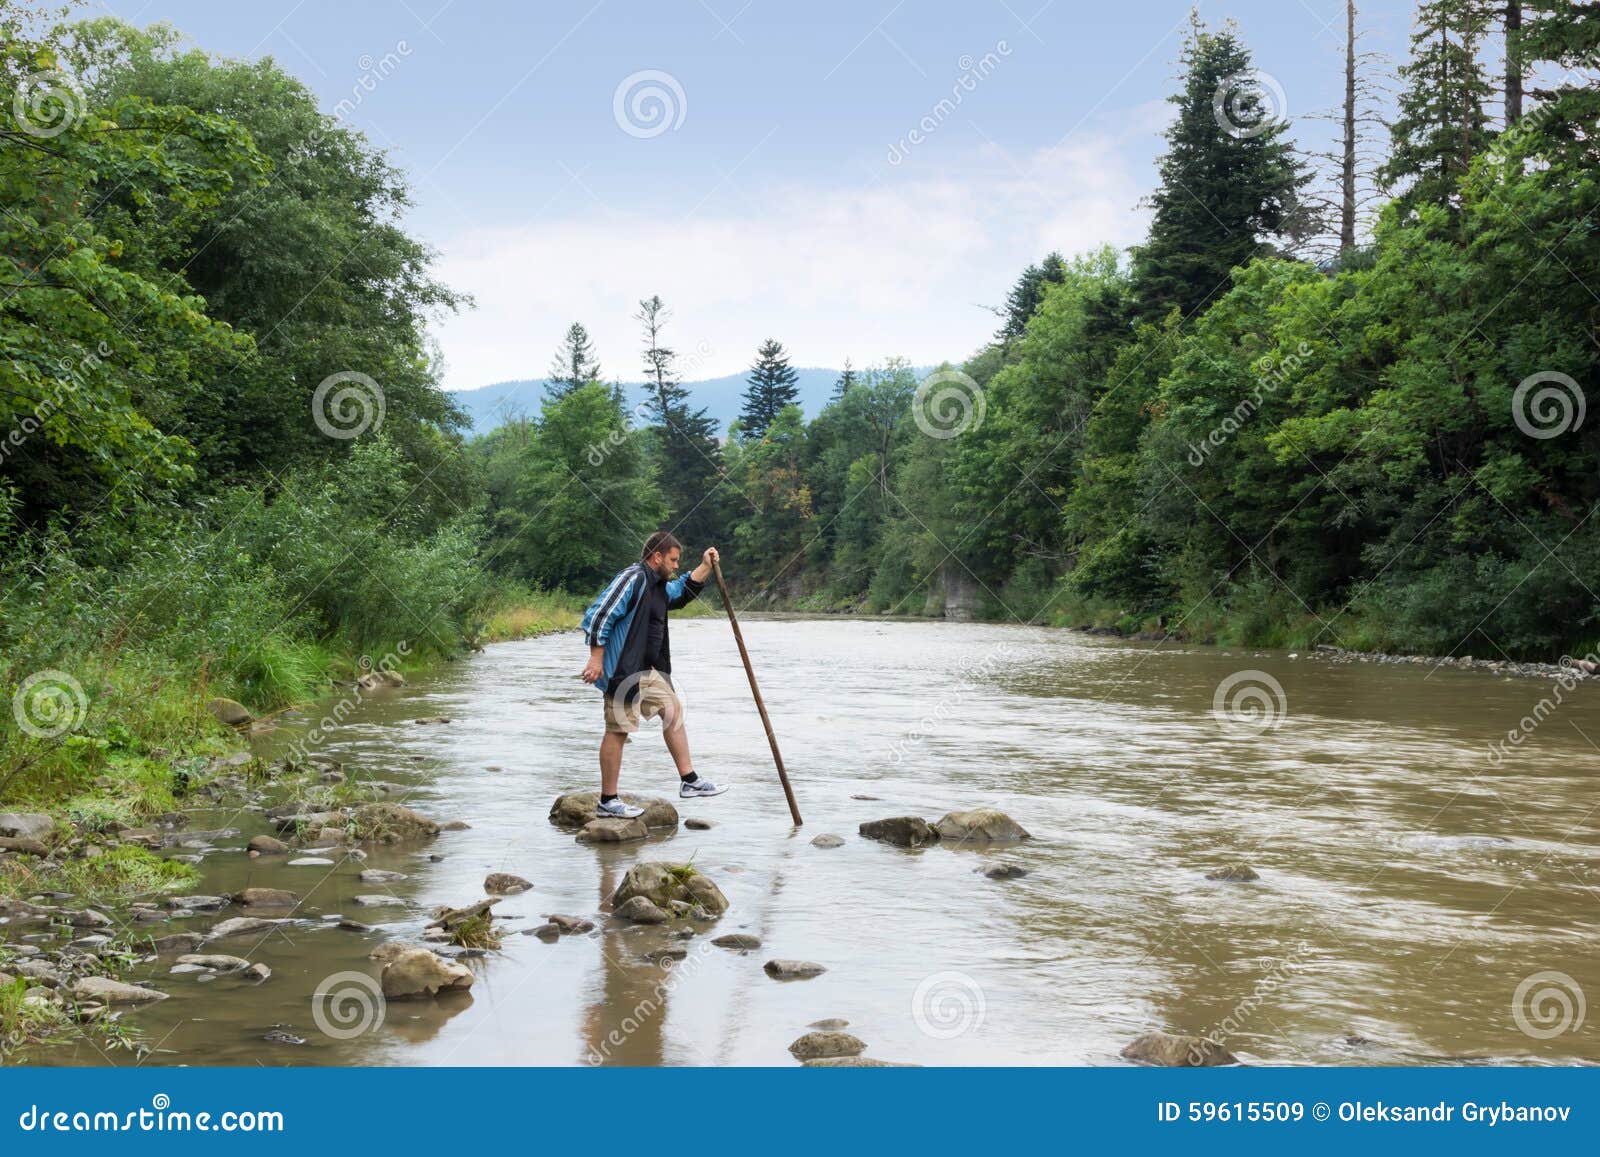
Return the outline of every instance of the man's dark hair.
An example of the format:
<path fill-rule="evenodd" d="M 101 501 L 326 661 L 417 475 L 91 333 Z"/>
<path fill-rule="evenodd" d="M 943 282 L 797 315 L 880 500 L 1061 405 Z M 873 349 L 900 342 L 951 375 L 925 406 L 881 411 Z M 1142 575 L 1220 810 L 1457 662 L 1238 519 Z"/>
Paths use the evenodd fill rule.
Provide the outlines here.
<path fill-rule="evenodd" d="M 657 552 L 666 553 L 675 548 L 681 549 L 682 544 L 673 534 L 667 531 L 658 531 L 651 534 L 644 543 L 640 560 L 647 559 Z"/>

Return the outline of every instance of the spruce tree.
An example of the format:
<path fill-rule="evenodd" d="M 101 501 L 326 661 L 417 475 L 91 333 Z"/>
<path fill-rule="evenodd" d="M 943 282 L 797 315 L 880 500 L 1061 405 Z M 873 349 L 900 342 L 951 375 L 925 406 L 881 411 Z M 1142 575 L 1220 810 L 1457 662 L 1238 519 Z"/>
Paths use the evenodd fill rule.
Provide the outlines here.
<path fill-rule="evenodd" d="M 842 399 L 857 383 L 857 375 L 852 366 L 851 359 L 847 356 L 844 362 L 844 366 L 840 376 L 835 383 L 832 396 L 832 400 Z"/>
<path fill-rule="evenodd" d="M 586 329 L 581 323 L 574 322 L 569 328 L 552 362 L 545 386 L 546 396 L 552 400 L 560 399 L 579 387 L 600 380 L 601 372 L 593 351 L 591 341 Z"/>
<path fill-rule="evenodd" d="M 1066 266 L 1060 252 L 1050 252 L 1040 264 L 1030 264 L 1023 272 L 1009 293 L 1004 311 L 1004 323 L 995 337 L 1004 345 L 1022 336 L 1028 321 L 1042 302 L 1047 284 L 1058 284 L 1066 280 Z"/>
<path fill-rule="evenodd" d="M 1230 25 L 1217 32 L 1208 32 L 1195 16 L 1180 59 L 1186 70 L 1183 90 L 1168 98 L 1180 108 L 1178 117 L 1166 133 L 1168 148 L 1158 165 L 1159 185 L 1148 201 L 1154 212 L 1148 241 L 1135 252 L 1133 289 L 1141 317 L 1156 319 L 1176 305 L 1186 319 L 1227 288 L 1229 270 L 1273 249 L 1267 239 L 1287 236 L 1303 214 L 1297 193 L 1311 177 L 1285 137 L 1287 126 L 1267 105 L 1247 51 Z"/>
<path fill-rule="evenodd" d="M 1588 83 L 1582 70 L 1594 68 L 1600 57 L 1600 7 L 1592 0 L 1531 0 L 1526 4 L 1520 32 L 1513 37 L 1518 64 L 1532 71 L 1538 64 L 1548 65 L 1544 71 L 1557 73 L 1549 87 L 1535 86 L 1529 95 L 1539 102 L 1537 109 L 1528 114 L 1524 127 L 1532 136 L 1534 150 L 1553 163 L 1566 161 L 1574 178 L 1600 164 L 1600 86 Z"/>
<path fill-rule="evenodd" d="M 1492 91 L 1478 56 L 1489 19 L 1483 0 L 1424 0 L 1418 5 L 1409 61 L 1398 70 L 1405 86 L 1398 100 L 1398 115 L 1391 125 L 1391 155 L 1381 174 L 1391 188 L 1400 188 L 1396 199 L 1402 216 L 1429 205 L 1452 209 L 1457 205 L 1459 185 L 1473 158 L 1486 149 L 1491 137 L 1485 105 Z"/>
<path fill-rule="evenodd" d="M 790 365 L 782 344 L 769 338 L 759 348 L 744 395 L 740 421 L 742 434 L 748 439 L 761 440 L 783 409 L 798 400 L 797 373 Z"/>
<path fill-rule="evenodd" d="M 661 492 L 667 500 L 669 522 L 674 531 L 688 546 L 698 550 L 714 543 L 719 521 L 719 507 L 712 499 L 722 479 L 721 452 L 716 436 L 716 423 L 703 408 L 691 409 L 689 394 L 676 375 L 676 352 L 663 343 L 663 330 L 671 314 L 657 295 L 640 301 L 640 310 L 635 316 L 644 329 L 645 346 L 646 408 L 651 416 Z"/>

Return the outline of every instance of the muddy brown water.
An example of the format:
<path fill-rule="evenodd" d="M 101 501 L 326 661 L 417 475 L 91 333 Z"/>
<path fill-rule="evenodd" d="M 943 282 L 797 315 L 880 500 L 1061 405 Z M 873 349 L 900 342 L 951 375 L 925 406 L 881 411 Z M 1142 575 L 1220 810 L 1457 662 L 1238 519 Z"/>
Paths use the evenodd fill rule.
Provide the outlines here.
<path fill-rule="evenodd" d="M 1142 644 L 1018 626 L 755 618 L 745 630 L 807 824 L 793 832 L 726 622 L 705 618 L 674 624 L 674 650 L 698 769 L 735 786 L 722 798 L 681 803 L 680 813 L 716 821 L 630 846 L 584 847 L 545 819 L 554 795 L 593 784 L 599 696 L 576 679 L 583 648 L 573 634 L 502 645 L 368 700 L 317 749 L 359 775 L 403 785 L 412 807 L 471 828 L 322 868 L 244 856 L 244 840 L 268 827 L 258 814 L 196 814 L 193 827 L 238 826 L 205 857 L 201 893 L 283 886 L 306 897 L 297 923 L 208 947 L 268 963 L 274 976 L 262 985 L 142 969 L 171 999 L 128 1014 L 158 1048 L 145 1064 L 794 1064 L 785 1047 L 821 1018 L 844 1018 L 874 1058 L 930 1064 L 1122 1064 L 1119 1049 L 1148 1029 L 1222 1034 L 1241 1059 L 1268 1064 L 1589 1063 L 1599 1061 L 1600 821 L 1600 688 L 1579 686 L 1497 765 L 1488 748 L 1551 693 L 1552 683 L 1421 666 L 1339 665 L 1311 656 Z M 534 888 L 499 905 L 511 924 L 503 951 L 470 962 L 478 977 L 469 995 L 381 1006 L 343 974 L 376 975 L 367 953 L 382 940 L 415 938 L 433 905 L 474 900 L 490 871 L 522 874 Z M 690 862 L 721 885 L 732 907 L 713 929 L 687 941 L 606 921 L 601 904 L 629 865 L 643 858 Z M 1021 847 L 894 849 L 856 836 L 863 819 L 1000 806 L 1035 834 Z M 626 753 L 624 790 L 667 795 L 677 782 L 657 731 L 644 731 Z M 554 911 L 595 918 L 596 931 L 550 943 L 518 933 Z M 34 1058 L 46 1064 L 131 1063 L 82 1039 Z M 771 956 L 818 961 L 826 973 L 783 983 L 762 972 Z M 284 754 L 306 722 L 292 718 L 256 746 L 268 758 Z M 1238 859 L 1260 874 L 1254 883 L 1212 882 L 1205 874 Z M 710 946 L 709 937 L 740 930 L 765 942 L 750 954 Z M 1227 714 L 1228 702 L 1266 710 L 1261 731 Z M 1027 876 L 996 882 L 979 873 L 996 862 L 1024 866 Z M 675 944 L 689 956 L 669 970 L 642 957 Z M 396 884 L 362 884 L 367 866 L 406 873 Z M 212 923 L 200 917 L 147 927 L 158 934 Z M 302 1046 L 263 1040 L 274 1025 L 306 1039 Z M 334 927 L 338 913 L 376 926 L 369 934 Z M 389 894 L 389 906 L 356 907 L 354 896 Z M 814 848 L 819 833 L 843 835 L 844 847 Z"/>

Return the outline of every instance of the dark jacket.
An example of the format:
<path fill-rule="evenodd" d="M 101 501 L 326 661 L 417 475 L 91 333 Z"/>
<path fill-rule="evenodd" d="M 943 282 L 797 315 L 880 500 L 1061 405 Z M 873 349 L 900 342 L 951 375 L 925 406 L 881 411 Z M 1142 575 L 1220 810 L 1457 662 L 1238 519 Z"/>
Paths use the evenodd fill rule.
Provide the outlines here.
<path fill-rule="evenodd" d="M 594 685 L 604 693 L 643 670 L 649 639 L 649 622 L 653 613 L 659 613 L 662 621 L 662 636 L 655 667 L 670 679 L 670 652 L 665 612 L 684 606 L 698 596 L 704 585 L 687 573 L 667 582 L 640 561 L 617 574 L 585 612 L 582 623 L 588 645 L 603 647 L 602 676 Z"/>

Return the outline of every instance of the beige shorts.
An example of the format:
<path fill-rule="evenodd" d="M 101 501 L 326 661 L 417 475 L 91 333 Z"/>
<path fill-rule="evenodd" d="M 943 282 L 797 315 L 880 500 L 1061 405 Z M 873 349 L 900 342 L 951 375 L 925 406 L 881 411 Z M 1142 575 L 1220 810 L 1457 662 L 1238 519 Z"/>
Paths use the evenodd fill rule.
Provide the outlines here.
<path fill-rule="evenodd" d="M 682 704 L 668 679 L 657 671 L 647 670 L 638 676 L 629 678 L 613 693 L 608 692 L 602 697 L 607 732 L 633 733 L 638 730 L 642 719 L 663 716 L 663 727 L 672 726 L 681 719 Z"/>

